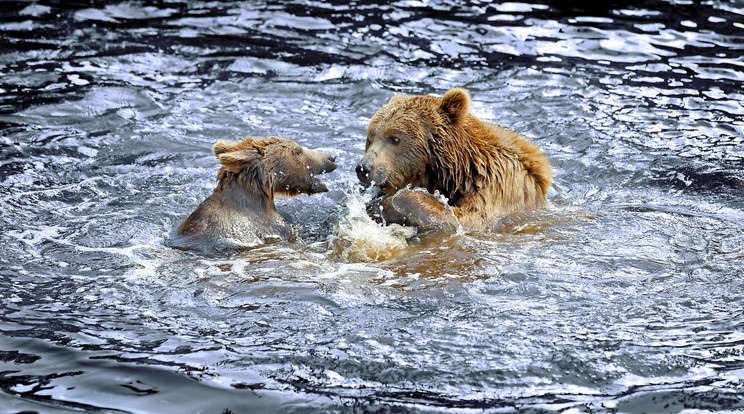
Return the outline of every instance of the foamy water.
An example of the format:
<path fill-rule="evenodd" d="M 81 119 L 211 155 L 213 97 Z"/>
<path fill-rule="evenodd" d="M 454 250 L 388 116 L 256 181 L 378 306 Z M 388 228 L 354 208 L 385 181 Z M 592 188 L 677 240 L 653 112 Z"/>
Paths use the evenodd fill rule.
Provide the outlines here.
<path fill-rule="evenodd" d="M 374 221 L 367 214 L 366 205 L 377 195 L 373 187 L 361 194 L 357 188 L 352 187 L 338 221 L 335 225 L 334 232 L 330 244 L 333 254 L 343 261 L 366 262 L 373 262 L 390 259 L 402 255 L 408 245 L 408 240 L 416 234 L 416 229 L 404 227 L 396 224 L 385 226 Z"/>

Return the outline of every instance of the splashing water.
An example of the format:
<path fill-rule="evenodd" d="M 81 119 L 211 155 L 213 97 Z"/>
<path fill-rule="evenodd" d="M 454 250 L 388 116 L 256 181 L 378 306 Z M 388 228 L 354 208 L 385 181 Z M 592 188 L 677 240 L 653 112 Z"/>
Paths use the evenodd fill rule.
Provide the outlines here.
<path fill-rule="evenodd" d="M 377 194 L 373 186 L 360 194 L 357 186 L 352 185 L 348 193 L 348 197 L 339 221 L 335 224 L 334 235 L 329 242 L 335 259 L 350 262 L 376 262 L 391 259 L 402 255 L 408 246 L 408 240 L 416 234 L 415 229 L 394 224 L 387 226 L 377 223 L 368 216 L 366 206 Z"/>

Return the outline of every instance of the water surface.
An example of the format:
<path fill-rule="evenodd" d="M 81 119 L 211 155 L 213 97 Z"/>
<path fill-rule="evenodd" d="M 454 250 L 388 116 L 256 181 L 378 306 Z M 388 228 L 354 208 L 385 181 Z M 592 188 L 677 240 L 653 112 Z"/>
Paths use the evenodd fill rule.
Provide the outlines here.
<path fill-rule="evenodd" d="M 541 3 L 424 1 L 372 2 L 69 2 L 7 3 L 0 6 L 0 244 L 0 411 L 165 413 L 280 412 L 676 412 L 685 410 L 744 411 L 744 87 L 744 8 L 739 1 L 648 1 L 589 6 L 579 2 Z M 366 220 L 353 166 L 362 157 L 368 120 L 394 93 L 440 94 L 454 85 L 469 88 L 476 116 L 513 128 L 534 140 L 550 156 L 555 176 L 550 209 L 503 218 L 493 231 L 418 239 L 402 228 L 381 228 Z M 170 249 L 170 231 L 214 189 L 217 164 L 210 150 L 215 141 L 249 136 L 282 136 L 337 156 L 338 170 L 324 176 L 329 193 L 278 201 L 278 209 L 296 224 L 301 239 L 294 243 L 274 243 L 245 252 L 206 255 Z"/>

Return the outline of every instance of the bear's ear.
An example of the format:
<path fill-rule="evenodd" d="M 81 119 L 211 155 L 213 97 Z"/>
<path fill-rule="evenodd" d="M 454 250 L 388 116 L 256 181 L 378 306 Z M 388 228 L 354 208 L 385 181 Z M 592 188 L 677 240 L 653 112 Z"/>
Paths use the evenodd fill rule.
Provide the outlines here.
<path fill-rule="evenodd" d="M 246 150 L 238 150 L 235 151 L 220 153 L 217 158 L 223 167 L 228 171 L 235 173 L 239 173 L 246 169 L 253 164 L 260 161 L 260 154 L 254 151 Z"/>
<path fill-rule="evenodd" d="M 236 144 L 228 141 L 222 140 L 216 143 L 213 147 L 213 152 L 215 156 L 219 159 L 220 155 L 224 153 L 230 152 L 234 148 Z"/>
<path fill-rule="evenodd" d="M 454 124 L 458 124 L 462 122 L 469 111 L 470 97 L 469 93 L 464 88 L 455 87 L 447 91 L 442 98 L 442 102 L 440 108 L 447 119 Z"/>
<path fill-rule="evenodd" d="M 396 94 L 388 101 L 388 105 L 401 103 L 405 101 L 408 97 L 407 95 L 400 94 Z"/>

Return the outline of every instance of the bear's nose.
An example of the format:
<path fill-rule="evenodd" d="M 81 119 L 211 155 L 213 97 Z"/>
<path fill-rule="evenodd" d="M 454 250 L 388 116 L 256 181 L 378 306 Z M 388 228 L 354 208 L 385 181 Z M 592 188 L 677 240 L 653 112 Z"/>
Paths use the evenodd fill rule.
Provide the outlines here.
<path fill-rule="evenodd" d="M 328 158 L 330 161 L 331 162 L 335 162 L 336 158 L 336 156 L 334 155 L 329 155 Z"/>
<path fill-rule="evenodd" d="M 372 166 L 368 162 L 360 161 L 357 165 L 355 169 L 358 177 L 360 181 L 364 184 L 370 184 L 370 175 L 372 171 Z"/>

